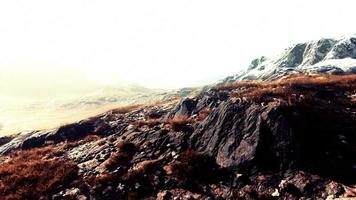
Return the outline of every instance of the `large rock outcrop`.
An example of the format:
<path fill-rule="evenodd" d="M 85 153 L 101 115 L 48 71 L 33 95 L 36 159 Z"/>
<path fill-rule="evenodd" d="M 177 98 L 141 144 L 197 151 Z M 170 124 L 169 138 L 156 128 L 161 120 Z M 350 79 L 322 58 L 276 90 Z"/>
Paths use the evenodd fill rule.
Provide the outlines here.
<path fill-rule="evenodd" d="M 274 145 L 274 155 L 269 155 L 268 160 L 281 163 L 273 163 L 276 165 L 289 163 L 282 163 L 283 158 L 287 157 L 292 158 L 290 151 L 292 151 L 292 133 L 288 123 L 282 113 L 282 106 L 275 102 L 262 106 L 258 104 L 252 104 L 239 99 L 235 99 L 223 103 L 212 112 L 206 120 L 199 124 L 196 130 L 191 136 L 193 148 L 206 153 L 211 154 L 216 157 L 218 163 L 223 166 L 228 167 L 248 168 L 252 167 L 253 163 L 262 162 L 263 157 L 259 158 L 257 156 L 259 150 L 272 145 L 269 137 L 276 137 L 272 139 L 277 142 Z"/>
<path fill-rule="evenodd" d="M 253 173 L 257 171 L 269 170 L 280 172 L 292 169 L 307 170 L 316 173 L 346 180 L 355 180 L 356 167 L 356 160 L 353 156 L 356 152 L 354 148 L 356 144 L 356 116 L 350 112 L 345 112 L 342 107 L 329 106 L 327 103 L 305 107 L 301 106 L 289 106 L 280 102 L 271 102 L 264 105 L 242 101 L 239 98 L 222 103 L 202 122 L 198 125 L 195 131 L 190 137 L 192 148 L 216 157 L 217 162 L 222 166 L 236 168 L 242 171 Z"/>

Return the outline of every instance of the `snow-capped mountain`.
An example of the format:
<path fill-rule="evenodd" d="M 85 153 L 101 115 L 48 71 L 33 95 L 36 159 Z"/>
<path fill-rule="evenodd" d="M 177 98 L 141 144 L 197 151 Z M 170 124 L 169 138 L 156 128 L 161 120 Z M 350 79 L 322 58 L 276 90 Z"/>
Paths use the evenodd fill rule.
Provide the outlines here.
<path fill-rule="evenodd" d="M 321 40 L 296 44 L 286 49 L 276 57 L 272 58 L 261 57 L 253 60 L 246 70 L 241 71 L 233 76 L 227 77 L 224 81 L 226 82 L 240 80 L 253 80 L 257 79 L 266 80 L 273 80 L 292 73 L 319 73 L 342 74 L 347 74 L 356 73 L 356 35 L 349 37 L 345 37 L 338 39 L 319 39 Z"/>

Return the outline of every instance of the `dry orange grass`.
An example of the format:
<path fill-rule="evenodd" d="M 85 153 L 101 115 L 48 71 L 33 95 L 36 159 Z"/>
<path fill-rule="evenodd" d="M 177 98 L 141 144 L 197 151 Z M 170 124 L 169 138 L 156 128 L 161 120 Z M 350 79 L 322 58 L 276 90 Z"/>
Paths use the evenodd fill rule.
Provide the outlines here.
<path fill-rule="evenodd" d="M 287 100 L 291 102 L 296 100 L 296 97 L 302 95 L 307 98 L 312 98 L 317 96 L 318 92 L 322 91 L 328 93 L 328 95 L 333 95 L 334 92 L 347 91 L 345 92 L 356 93 L 356 75 L 294 75 L 279 80 L 271 81 L 242 81 L 230 83 L 220 84 L 213 88 L 220 90 L 231 90 L 232 96 L 237 97 L 245 97 L 252 100 L 257 102 L 268 101 L 274 98 L 281 98 Z"/>
<path fill-rule="evenodd" d="M 110 171 L 112 171 L 114 170 L 121 165 L 126 166 L 131 160 L 131 158 L 128 153 L 124 152 L 114 152 L 116 153 L 112 153 L 110 157 L 105 163 L 105 168 Z"/>
<path fill-rule="evenodd" d="M 134 125 L 138 126 L 136 127 L 147 126 L 152 127 L 157 125 L 165 123 L 163 120 L 159 119 L 148 119 L 146 120 L 139 120 L 135 122 L 134 121 Z"/>
<path fill-rule="evenodd" d="M 105 168 L 110 171 L 114 170 L 121 165 L 121 166 L 125 166 L 129 164 L 133 156 L 137 151 L 137 147 L 132 143 L 121 141 L 117 144 L 118 151 L 111 154 L 110 158 L 106 161 L 105 162 Z"/>
<path fill-rule="evenodd" d="M 126 174 L 123 175 L 123 180 L 129 183 L 133 183 L 140 182 L 143 178 L 144 177 L 155 172 L 159 166 L 158 165 L 158 160 L 146 160 L 139 163 L 132 168 L 128 170 Z"/>
<path fill-rule="evenodd" d="M 191 129 L 189 125 L 190 124 L 194 123 L 194 120 L 187 116 L 183 115 L 181 116 L 177 116 L 167 121 L 167 122 L 171 128 L 175 131 L 184 131 L 182 132 L 189 131 Z"/>
<path fill-rule="evenodd" d="M 16 199 L 48 199 L 49 195 L 54 194 L 61 185 L 69 184 L 76 178 L 78 169 L 75 164 L 55 158 L 58 154 L 62 154 L 52 148 L 54 147 L 46 147 L 44 148 L 22 151 L 17 152 L 11 156 L 10 160 L 4 163 L 0 164 L 0 197 L 5 200 Z"/>
<path fill-rule="evenodd" d="M 211 113 L 211 109 L 207 108 L 204 108 L 206 109 L 201 110 L 198 115 L 197 119 L 198 121 L 202 121 Z"/>
<path fill-rule="evenodd" d="M 303 85 L 320 86 L 335 85 L 339 85 L 343 87 L 348 87 L 352 85 L 356 84 L 356 74 L 344 75 L 337 75 L 319 74 L 314 75 L 291 75 L 287 77 L 278 80 L 270 81 L 261 81 L 257 80 L 245 81 L 239 81 L 235 82 L 218 84 L 215 88 L 218 89 L 230 89 L 243 88 L 241 87 L 248 88 L 255 88 L 255 87 L 259 88 L 283 86 L 292 85 Z"/>

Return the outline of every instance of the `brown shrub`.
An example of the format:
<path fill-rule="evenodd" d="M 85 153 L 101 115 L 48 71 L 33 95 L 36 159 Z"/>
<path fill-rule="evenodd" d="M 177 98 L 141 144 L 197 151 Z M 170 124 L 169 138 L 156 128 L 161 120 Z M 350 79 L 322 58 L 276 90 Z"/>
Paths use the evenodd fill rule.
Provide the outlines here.
<path fill-rule="evenodd" d="M 98 124 L 97 123 L 93 132 L 93 134 L 98 135 L 105 135 L 105 132 L 106 134 L 109 130 L 110 132 L 111 127 L 108 123 L 102 122 Z"/>
<path fill-rule="evenodd" d="M 48 199 L 49 196 L 57 191 L 59 187 L 70 183 L 76 178 L 78 170 L 76 165 L 70 162 L 69 162 L 55 158 L 48 159 L 55 156 L 58 152 L 53 151 L 48 147 L 44 148 L 24 151 L 19 151 L 12 155 L 11 159 L 7 162 L 0 164 L 0 195 L 4 200 L 9 199 Z"/>
<path fill-rule="evenodd" d="M 177 160 L 171 163 L 164 167 L 166 173 L 176 178 L 178 182 L 184 186 L 189 187 L 194 187 L 198 185 L 198 183 L 208 183 L 213 181 L 219 178 L 223 178 L 225 176 L 223 171 L 216 162 L 214 158 L 205 154 L 200 153 L 192 151 L 188 151 L 181 153 Z"/>
<path fill-rule="evenodd" d="M 105 145 L 107 141 L 104 139 L 105 140 L 100 140 L 97 144 L 100 146 Z"/>
<path fill-rule="evenodd" d="M 269 101 L 273 100 L 273 98 L 283 98 L 289 95 L 291 95 L 292 91 L 287 87 L 265 87 L 267 88 L 262 88 L 254 90 L 248 93 L 244 94 L 244 97 L 246 97 L 249 99 L 251 99 L 256 102 Z"/>
<path fill-rule="evenodd" d="M 142 179 L 143 177 L 153 173 L 153 172 L 157 170 L 158 165 L 157 164 L 157 160 L 146 160 L 139 163 L 131 169 L 123 176 L 123 180 L 124 180 L 127 182 L 134 183 Z"/>
<path fill-rule="evenodd" d="M 189 124 L 193 123 L 195 121 L 187 116 L 178 116 L 171 119 L 167 121 L 169 122 L 167 122 L 171 127 L 174 131 L 179 131 L 188 132 L 192 130 L 192 128 Z"/>
<path fill-rule="evenodd" d="M 103 174 L 97 175 L 99 176 L 93 176 L 95 175 L 85 177 L 85 181 L 91 185 L 93 187 L 100 184 L 104 184 L 105 185 L 114 181 L 118 179 L 118 176 L 116 174 L 109 172 L 110 173 Z"/>
<path fill-rule="evenodd" d="M 198 121 L 202 121 L 211 113 L 211 109 L 207 108 L 204 108 L 206 109 L 201 110 L 198 115 L 197 119 Z"/>
<path fill-rule="evenodd" d="M 132 104 L 134 105 L 129 105 L 120 107 L 112 110 L 112 113 L 120 114 L 124 114 L 130 112 L 139 108 L 143 106 L 139 104 Z"/>
<path fill-rule="evenodd" d="M 134 124 L 135 126 L 139 127 L 143 126 L 147 126 L 152 127 L 163 123 L 165 122 L 160 119 L 152 118 L 154 119 L 141 120 L 135 121 Z"/>
<path fill-rule="evenodd" d="M 110 157 L 106 162 L 105 160 L 105 167 L 106 169 L 111 171 L 114 170 L 121 165 L 125 166 L 128 165 L 132 158 L 130 157 L 128 153 L 124 152 L 114 152 L 116 153 L 112 153 Z"/>
<path fill-rule="evenodd" d="M 176 131 L 190 131 L 192 127 L 189 124 L 193 123 L 194 121 L 193 119 L 187 116 L 177 116 L 172 119 L 166 120 L 159 119 L 155 119 L 139 120 L 134 122 L 134 125 L 138 127 L 144 126 L 153 127 L 158 125 L 163 124 L 167 127 L 172 129 Z M 209 112 L 204 110 L 203 113 L 206 114 Z"/>
<path fill-rule="evenodd" d="M 127 153 L 131 156 L 133 156 L 138 150 L 137 146 L 135 144 L 130 142 L 120 141 L 119 143 L 118 141 L 117 147 L 119 152 L 123 152 Z"/>
<path fill-rule="evenodd" d="M 115 142 L 117 139 L 117 137 L 113 135 L 112 135 L 108 137 L 108 141 L 111 143 Z"/>
<path fill-rule="evenodd" d="M 137 148 L 133 143 L 123 142 L 125 141 L 121 141 L 117 144 L 118 150 L 118 152 L 112 153 L 110 157 L 106 162 L 105 160 L 105 168 L 110 171 L 117 169 L 120 166 L 126 166 L 129 164 L 137 150 Z"/>

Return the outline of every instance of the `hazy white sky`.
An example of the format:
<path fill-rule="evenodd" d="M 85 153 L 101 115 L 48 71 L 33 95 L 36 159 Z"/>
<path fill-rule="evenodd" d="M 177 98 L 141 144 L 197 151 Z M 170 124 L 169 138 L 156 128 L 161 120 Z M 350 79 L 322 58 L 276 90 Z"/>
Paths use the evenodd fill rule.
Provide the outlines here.
<path fill-rule="evenodd" d="M 274 54 L 293 43 L 325 37 L 336 37 L 355 33 L 356 0 L 292 0 L 257 0 L 239 1 L 181 0 L 177 1 L 167 0 L 128 0 L 124 1 L 114 0 L 62 0 L 58 1 L 46 0 L 5 0 L 0 2 L 0 73 L 7 77 L 6 70 L 21 72 L 21 68 L 35 69 L 44 76 L 53 71 L 72 69 L 84 71 L 89 78 L 103 82 L 118 80 L 132 81 L 150 87 L 176 87 L 193 85 L 214 78 L 234 73 L 248 64 L 250 60 L 257 56 Z M 14 73 L 11 78 L 17 79 Z"/>

